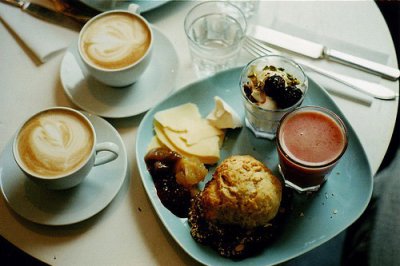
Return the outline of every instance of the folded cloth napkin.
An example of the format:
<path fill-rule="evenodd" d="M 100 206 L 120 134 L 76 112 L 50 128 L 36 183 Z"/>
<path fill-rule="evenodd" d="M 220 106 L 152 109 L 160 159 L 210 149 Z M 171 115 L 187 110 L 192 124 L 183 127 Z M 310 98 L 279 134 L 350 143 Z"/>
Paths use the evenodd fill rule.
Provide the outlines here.
<path fill-rule="evenodd" d="M 71 42 L 78 37 L 78 32 L 71 30 L 67 28 L 44 21 L 24 12 L 20 9 L 0 2 L 0 15 L 1 21 L 5 24 L 14 32 L 39 60 L 39 61 L 43 63 L 49 60 L 52 56 L 68 47 Z"/>

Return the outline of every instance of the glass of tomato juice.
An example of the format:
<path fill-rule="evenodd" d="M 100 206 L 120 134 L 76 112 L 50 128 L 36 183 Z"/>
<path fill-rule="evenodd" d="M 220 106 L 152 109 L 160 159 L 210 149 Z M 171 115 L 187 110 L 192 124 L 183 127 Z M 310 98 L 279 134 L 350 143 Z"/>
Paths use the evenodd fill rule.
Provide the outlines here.
<path fill-rule="evenodd" d="M 317 191 L 327 179 L 329 174 L 345 152 L 348 144 L 347 130 L 341 118 L 333 112 L 325 108 L 317 106 L 306 106 L 298 108 L 287 114 L 281 120 L 277 132 L 277 136 L 276 140 L 279 159 L 279 169 L 285 181 L 285 185 L 294 189 L 299 192 Z"/>

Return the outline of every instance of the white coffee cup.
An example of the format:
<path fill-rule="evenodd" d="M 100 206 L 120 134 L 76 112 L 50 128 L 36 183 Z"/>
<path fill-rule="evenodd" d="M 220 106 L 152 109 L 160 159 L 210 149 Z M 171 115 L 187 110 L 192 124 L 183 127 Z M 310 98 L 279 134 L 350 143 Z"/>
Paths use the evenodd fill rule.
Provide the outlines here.
<path fill-rule="evenodd" d="M 153 35 L 151 27 L 147 21 L 139 13 L 139 5 L 131 4 L 128 10 L 113 10 L 102 13 L 94 17 L 86 23 L 80 32 L 79 36 L 78 45 L 79 55 L 90 74 L 99 81 L 107 85 L 115 87 L 122 87 L 130 85 L 137 81 L 149 65 L 151 57 L 153 41 Z"/>
<path fill-rule="evenodd" d="M 109 142 L 97 143 L 95 130 L 88 118 L 78 111 L 67 107 L 55 107 L 43 110 L 35 114 L 25 121 L 16 133 L 13 144 L 13 153 L 15 161 L 22 171 L 32 180 L 36 183 L 49 189 L 59 190 L 64 189 L 71 188 L 81 183 L 94 166 L 101 165 L 115 160 L 119 154 L 119 147 L 115 143 Z"/>

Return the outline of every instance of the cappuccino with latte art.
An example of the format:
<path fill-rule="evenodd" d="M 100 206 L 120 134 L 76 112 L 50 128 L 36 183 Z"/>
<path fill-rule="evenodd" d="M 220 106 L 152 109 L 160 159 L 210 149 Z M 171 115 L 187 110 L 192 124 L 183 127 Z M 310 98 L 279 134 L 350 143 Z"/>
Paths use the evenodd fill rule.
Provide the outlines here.
<path fill-rule="evenodd" d="M 88 122 L 80 116 L 71 111 L 59 109 L 42 112 L 30 119 L 21 129 L 17 139 L 17 147 L 22 166 L 28 171 L 36 175 L 48 178 L 64 175 L 74 171 L 84 164 L 91 154 L 94 144 L 94 134 L 92 129 Z"/>
<path fill-rule="evenodd" d="M 13 148 L 14 159 L 21 170 L 34 182 L 39 185 L 49 189 L 58 190 L 66 189 L 74 187 L 81 183 L 94 166 L 99 166 L 113 161 L 119 157 L 119 146 L 112 142 L 106 141 L 97 144 L 95 128 L 88 117 L 80 112 L 67 107 L 54 107 L 42 111 L 32 116 L 20 127 L 14 139 Z"/>
<path fill-rule="evenodd" d="M 133 64 L 141 59 L 145 54 L 149 48 L 151 39 L 150 31 L 145 22 L 137 16 L 127 12 L 115 12 L 99 18 L 92 22 L 84 31 L 81 36 L 80 47 L 84 57 L 91 63 L 99 68 L 110 69 L 118 69 L 126 67 Z"/>
<path fill-rule="evenodd" d="M 126 87 L 136 82 L 141 76 L 147 68 L 150 63 L 152 51 L 153 39 L 153 34 L 152 29 L 148 22 L 141 16 L 137 14 L 139 6 L 134 4 L 129 4 L 129 10 L 112 10 L 104 12 L 90 19 L 84 26 L 80 32 L 78 43 L 78 49 L 79 55 L 83 63 L 89 74 L 97 80 L 106 85 L 114 87 Z"/>

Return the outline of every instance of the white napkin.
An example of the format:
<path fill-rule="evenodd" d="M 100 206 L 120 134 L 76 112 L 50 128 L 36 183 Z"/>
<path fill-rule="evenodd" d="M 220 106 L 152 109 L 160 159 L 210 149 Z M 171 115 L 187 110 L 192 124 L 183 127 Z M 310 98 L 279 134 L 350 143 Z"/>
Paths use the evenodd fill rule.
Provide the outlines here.
<path fill-rule="evenodd" d="M 71 42 L 77 38 L 78 32 L 44 21 L 24 12 L 19 8 L 11 6 L 6 4 L 0 3 L 0 15 L 1 21 L 9 27 L 42 63 L 48 61 L 52 56 L 68 47 Z"/>

